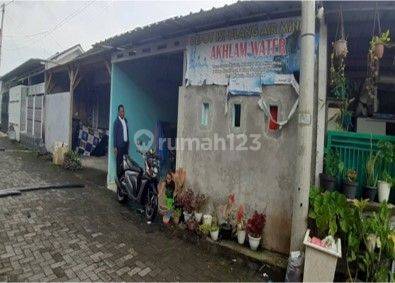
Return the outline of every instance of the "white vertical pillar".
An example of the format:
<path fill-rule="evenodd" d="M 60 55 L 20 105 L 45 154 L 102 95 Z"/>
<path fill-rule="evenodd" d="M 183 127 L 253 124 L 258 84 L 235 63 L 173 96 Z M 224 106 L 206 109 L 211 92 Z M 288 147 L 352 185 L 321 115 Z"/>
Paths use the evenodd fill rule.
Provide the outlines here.
<path fill-rule="evenodd" d="M 326 129 L 326 112 L 327 78 L 327 28 L 324 17 L 323 13 L 321 13 L 319 37 L 318 64 L 318 89 L 317 112 L 317 130 L 316 151 L 315 184 L 317 186 L 319 186 L 319 174 L 322 172 L 323 168 L 324 146 Z"/>
<path fill-rule="evenodd" d="M 315 1 L 302 1 L 301 5 L 302 9 L 301 44 L 300 73 L 300 94 L 298 112 L 298 125 L 297 154 L 295 184 L 293 192 L 293 208 L 292 221 L 291 242 L 290 251 L 300 249 L 307 226 L 308 202 L 309 192 L 311 184 L 312 170 L 313 123 L 314 103 L 314 91 L 315 41 Z"/>

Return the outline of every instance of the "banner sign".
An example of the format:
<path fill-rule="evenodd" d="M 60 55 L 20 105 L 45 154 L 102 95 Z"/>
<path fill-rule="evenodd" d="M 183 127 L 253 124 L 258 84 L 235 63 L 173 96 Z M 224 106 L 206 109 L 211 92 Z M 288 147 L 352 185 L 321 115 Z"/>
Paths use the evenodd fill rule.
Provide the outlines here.
<path fill-rule="evenodd" d="M 301 22 L 300 18 L 288 18 L 242 25 L 191 35 L 187 47 L 187 64 L 186 77 L 188 85 L 201 85 L 206 84 L 227 85 L 229 93 L 244 95 L 255 95 L 261 93 L 262 76 L 281 74 L 292 74 L 299 69 L 300 41 L 300 28 Z"/>

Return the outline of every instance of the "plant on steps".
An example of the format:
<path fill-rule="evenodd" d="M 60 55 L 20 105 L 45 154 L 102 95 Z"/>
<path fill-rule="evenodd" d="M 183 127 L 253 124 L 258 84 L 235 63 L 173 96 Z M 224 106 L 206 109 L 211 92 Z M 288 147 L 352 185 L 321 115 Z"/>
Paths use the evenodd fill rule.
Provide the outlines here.
<path fill-rule="evenodd" d="M 64 158 L 63 167 L 68 170 L 74 171 L 81 170 L 82 168 L 81 159 L 77 152 L 73 151 L 69 150 L 71 151 L 66 152 L 64 156 Z"/>
<path fill-rule="evenodd" d="M 379 202 L 388 201 L 391 187 L 392 186 L 391 167 L 394 160 L 395 152 L 395 146 L 391 142 L 385 141 L 380 141 L 378 144 L 379 151 L 378 152 L 378 157 L 381 163 L 382 168 L 381 174 L 378 182 L 379 186 L 378 190 L 379 196 Z"/>
<path fill-rule="evenodd" d="M 324 171 L 320 176 L 320 182 L 321 186 L 324 190 L 333 191 L 335 190 L 336 178 L 338 176 L 343 172 L 344 168 L 344 164 L 340 158 L 339 154 L 336 150 L 332 149 L 325 149 L 324 160 Z"/>
<path fill-rule="evenodd" d="M 356 195 L 357 185 L 357 178 L 358 174 L 356 170 L 354 169 L 349 169 L 346 171 L 345 178 L 345 179 L 343 183 L 343 191 L 345 195 L 348 199 L 354 199 Z"/>
<path fill-rule="evenodd" d="M 253 215 L 248 219 L 246 229 L 248 233 L 250 248 L 253 250 L 257 250 L 257 247 L 258 248 L 266 221 L 266 215 L 262 213 L 258 213 L 256 210 Z"/>

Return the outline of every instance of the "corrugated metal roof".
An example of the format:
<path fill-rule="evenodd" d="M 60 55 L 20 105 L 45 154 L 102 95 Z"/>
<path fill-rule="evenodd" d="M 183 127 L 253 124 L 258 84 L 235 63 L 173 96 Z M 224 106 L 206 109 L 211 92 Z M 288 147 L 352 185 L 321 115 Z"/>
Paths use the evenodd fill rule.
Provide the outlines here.
<path fill-rule="evenodd" d="M 175 17 L 149 25 L 142 27 L 136 28 L 128 32 L 109 38 L 94 45 L 93 48 L 105 45 L 116 47 L 128 45 L 137 45 L 164 39 L 176 37 L 222 27 L 239 24 L 247 23 L 259 20 L 266 20 L 300 15 L 300 7 L 301 3 L 298 1 L 240 1 L 234 4 L 222 7 L 190 14 L 185 16 Z"/>
<path fill-rule="evenodd" d="M 22 64 L 12 70 L 1 77 L 0 80 L 4 82 L 5 81 L 10 80 L 12 79 L 36 70 L 37 68 L 37 71 L 44 70 L 43 59 L 33 58 L 31 58 Z"/>

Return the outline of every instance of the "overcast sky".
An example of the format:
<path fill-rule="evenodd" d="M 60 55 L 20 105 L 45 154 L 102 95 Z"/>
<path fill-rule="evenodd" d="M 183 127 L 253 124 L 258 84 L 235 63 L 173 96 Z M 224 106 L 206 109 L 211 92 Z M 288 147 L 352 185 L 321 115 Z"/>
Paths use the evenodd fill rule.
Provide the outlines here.
<path fill-rule="evenodd" d="M 201 9 L 205 10 L 233 3 L 234 0 L 200 1 L 110 1 L 89 0 L 83 1 L 5 1 L 6 7 L 4 23 L 3 44 L 1 55 L 0 75 L 4 74 L 31 58 L 47 58 L 56 53 L 74 45 L 80 43 L 84 50 L 90 49 L 92 44 L 120 33 L 125 32 L 139 26 L 145 25 L 176 16 L 185 15 L 191 12 L 196 12 Z"/>

